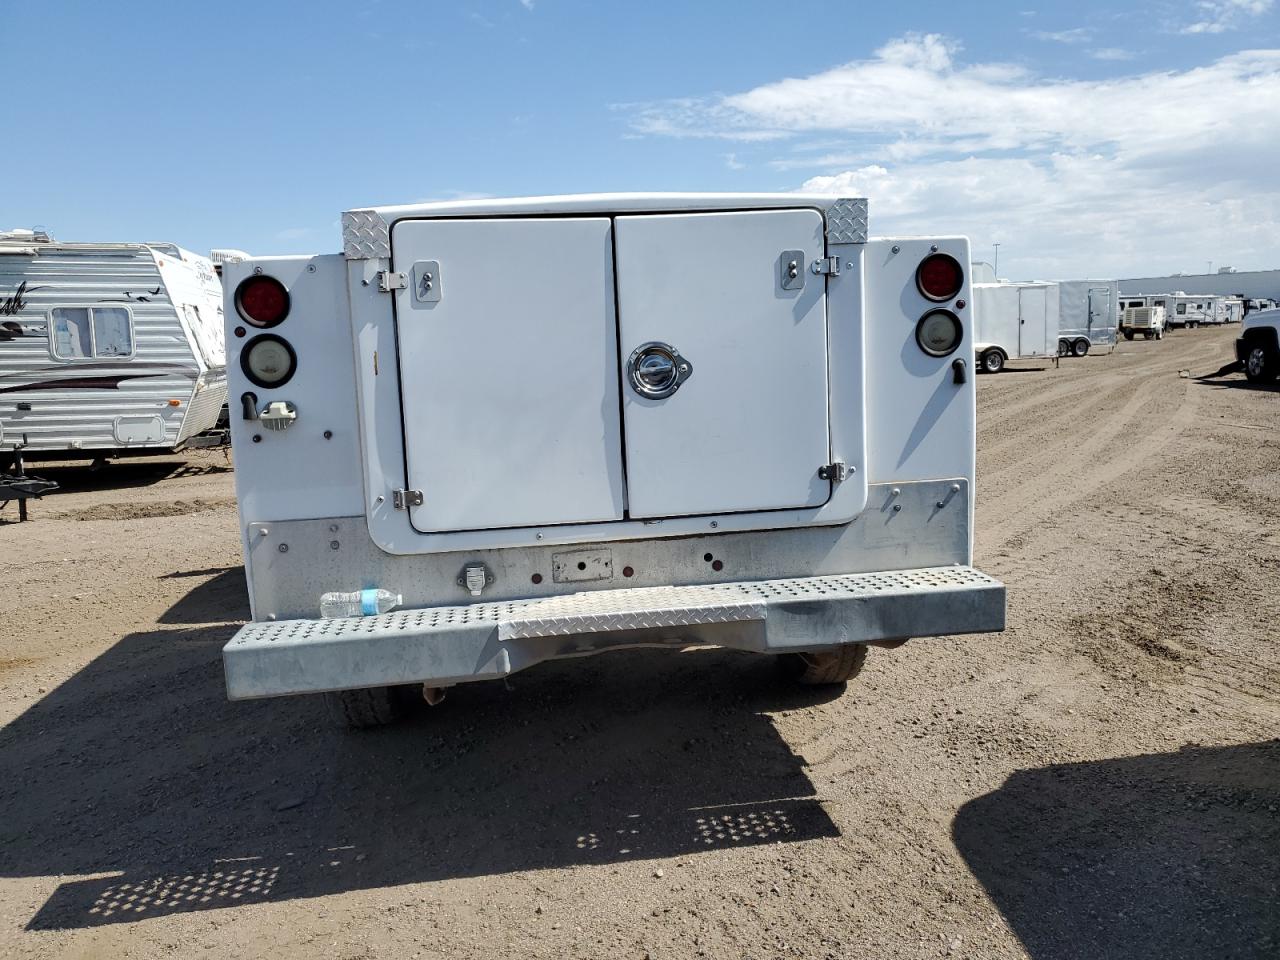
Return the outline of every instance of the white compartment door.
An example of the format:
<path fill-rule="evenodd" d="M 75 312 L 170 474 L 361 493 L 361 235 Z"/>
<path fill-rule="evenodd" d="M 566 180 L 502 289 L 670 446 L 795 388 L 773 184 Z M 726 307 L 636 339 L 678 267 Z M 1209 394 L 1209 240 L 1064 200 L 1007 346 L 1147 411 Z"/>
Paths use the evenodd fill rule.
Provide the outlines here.
<path fill-rule="evenodd" d="M 829 461 L 826 304 L 826 277 L 810 272 L 810 263 L 825 256 L 824 219 L 814 210 L 763 211 L 618 217 L 615 224 L 622 388 L 630 517 L 648 518 L 819 506 L 830 497 L 830 483 L 819 478 L 818 469 Z M 632 369 L 652 363 L 650 383 L 662 381 L 665 363 L 661 346 L 631 360 L 647 344 L 668 345 L 689 370 L 671 395 L 656 397 L 637 388 Z M 798 260 L 796 278 L 787 277 L 790 260 Z M 841 362 L 862 363 L 859 356 Z"/>
<path fill-rule="evenodd" d="M 407 275 L 407 287 L 395 293 L 408 487 L 423 494 L 423 503 L 409 510 L 414 528 L 426 532 L 619 520 L 624 511 L 611 224 L 608 218 L 421 220 L 397 222 L 392 233 L 394 269 Z"/>
<path fill-rule="evenodd" d="M 1032 356 L 1044 354 L 1047 349 L 1047 306 L 1048 290 L 1042 287 L 1019 288 L 1019 356 Z"/>

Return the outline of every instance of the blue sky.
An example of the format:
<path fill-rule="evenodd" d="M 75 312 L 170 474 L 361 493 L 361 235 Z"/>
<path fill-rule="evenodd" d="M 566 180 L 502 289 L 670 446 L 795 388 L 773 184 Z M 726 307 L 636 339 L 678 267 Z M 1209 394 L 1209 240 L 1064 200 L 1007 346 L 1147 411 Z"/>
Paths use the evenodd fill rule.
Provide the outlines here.
<path fill-rule="evenodd" d="M 198 251 L 229 245 L 258 254 L 324 252 L 339 249 L 338 213 L 354 206 L 464 196 L 624 190 L 816 190 L 870 196 L 874 233 L 965 232 L 982 258 L 1000 241 L 1002 276 L 1043 277 L 1202 270 L 1208 260 L 1245 269 L 1280 265 L 1280 15 L 1273 0 L 1164 0 L 1155 3 L 981 4 L 588 3 L 583 0 L 473 0 L 455 3 L 360 2 L 164 4 L 0 0 L 0 39 L 8 56 L 5 136 L 0 152 L 0 228 L 46 224 L 59 239 L 171 240 Z"/>

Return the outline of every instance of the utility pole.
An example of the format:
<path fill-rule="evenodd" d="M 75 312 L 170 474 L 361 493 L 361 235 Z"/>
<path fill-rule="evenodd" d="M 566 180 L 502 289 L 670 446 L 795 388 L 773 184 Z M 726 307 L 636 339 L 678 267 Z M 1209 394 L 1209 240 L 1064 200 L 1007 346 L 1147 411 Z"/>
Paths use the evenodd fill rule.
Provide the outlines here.
<path fill-rule="evenodd" d="M 1207 261 L 1207 273 L 1212 274 L 1213 264 L 1212 259 Z"/>
<path fill-rule="evenodd" d="M 994 251 L 994 255 L 993 272 L 995 273 L 997 281 L 999 279 L 998 262 L 998 256 L 1000 243 L 998 242 L 993 243 Z"/>

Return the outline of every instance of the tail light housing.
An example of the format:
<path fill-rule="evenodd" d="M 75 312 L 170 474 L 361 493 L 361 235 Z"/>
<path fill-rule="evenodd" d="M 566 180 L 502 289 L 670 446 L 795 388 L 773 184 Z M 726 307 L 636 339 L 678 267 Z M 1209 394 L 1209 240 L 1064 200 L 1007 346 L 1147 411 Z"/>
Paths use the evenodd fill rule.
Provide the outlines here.
<path fill-rule="evenodd" d="M 288 291 L 280 281 L 272 277 L 258 274 L 245 279 L 237 287 L 234 301 L 237 312 L 249 324 L 260 329 L 271 328 L 282 322 L 289 315 L 290 299 Z"/>
<path fill-rule="evenodd" d="M 945 357 L 954 352 L 959 346 L 963 337 L 963 329 L 960 321 L 955 313 L 944 309 L 934 309 L 923 315 L 916 326 L 916 339 L 921 350 L 932 357 Z"/>
<path fill-rule="evenodd" d="M 965 277 L 963 267 L 955 258 L 947 254 L 934 252 L 921 261 L 916 272 L 916 282 L 919 292 L 928 299 L 934 302 L 943 302 L 951 299 L 959 294 L 963 287 Z"/>

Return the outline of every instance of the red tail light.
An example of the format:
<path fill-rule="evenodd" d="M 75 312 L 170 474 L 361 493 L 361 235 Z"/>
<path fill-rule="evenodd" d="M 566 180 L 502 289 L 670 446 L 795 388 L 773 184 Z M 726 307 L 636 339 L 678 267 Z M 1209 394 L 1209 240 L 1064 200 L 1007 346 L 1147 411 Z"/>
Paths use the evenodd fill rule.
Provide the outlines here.
<path fill-rule="evenodd" d="M 964 282 L 964 271 L 959 262 L 948 254 L 934 253 L 922 260 L 916 271 L 916 281 L 920 293 L 931 301 L 940 302 L 948 300 L 960 293 Z"/>
<path fill-rule="evenodd" d="M 290 300 L 288 292 L 280 282 L 274 278 L 261 275 L 255 275 L 244 280 L 237 289 L 235 297 L 235 305 L 238 313 L 250 324 L 259 328 L 269 328 L 277 325 L 287 317 L 290 307 Z"/>

